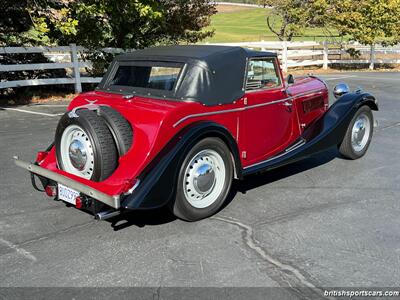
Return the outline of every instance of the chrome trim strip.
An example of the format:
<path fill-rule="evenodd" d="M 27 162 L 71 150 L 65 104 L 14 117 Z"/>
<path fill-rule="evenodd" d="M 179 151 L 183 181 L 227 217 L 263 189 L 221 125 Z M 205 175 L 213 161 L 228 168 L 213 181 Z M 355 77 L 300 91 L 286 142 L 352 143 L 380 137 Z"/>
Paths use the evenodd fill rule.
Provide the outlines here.
<path fill-rule="evenodd" d="M 174 128 L 178 126 L 180 124 L 188 119 L 193 118 L 205 116 L 207 116 L 219 114 L 235 112 L 244 110 L 244 106 L 243 108 L 239 108 L 227 110 L 211 112 L 194 114 L 188 115 L 179 120 L 174 124 L 173 125 Z"/>
<path fill-rule="evenodd" d="M 35 174 L 45 177 L 69 187 L 91 197 L 112 207 L 116 209 L 120 209 L 120 196 L 118 195 L 111 196 L 104 193 L 74 180 L 62 175 L 41 167 L 37 165 L 19 160 L 18 157 L 14 157 L 14 161 L 17 166 L 27 170 Z"/>
<path fill-rule="evenodd" d="M 181 119 L 173 125 L 174 128 L 178 126 L 181 123 L 187 120 L 188 119 L 198 117 L 207 116 L 219 114 L 237 112 L 246 110 L 250 108 L 254 108 L 259 107 L 266 106 L 278 103 L 288 101 L 293 99 L 289 98 L 291 97 L 283 99 L 274 101 L 266 103 L 262 103 L 251 106 L 246 106 L 238 108 L 226 110 L 210 112 L 195 114 L 189 115 Z"/>
<path fill-rule="evenodd" d="M 285 152 L 289 152 L 298 147 L 299 146 L 304 145 L 306 141 L 304 140 L 306 139 L 301 138 L 299 141 L 286 149 L 285 148 Z"/>
<path fill-rule="evenodd" d="M 136 182 L 133 186 L 133 187 L 128 190 L 125 194 L 126 195 L 132 194 L 135 189 L 139 186 L 140 182 L 140 181 L 138 178 Z"/>
<path fill-rule="evenodd" d="M 283 153 L 277 155 L 265 160 L 251 165 L 243 168 L 243 169 L 247 169 L 264 163 L 268 162 L 286 155 L 304 145 L 306 142 L 303 138 L 302 140 L 286 149 L 285 150 Z"/>
<path fill-rule="evenodd" d="M 94 104 L 99 100 L 93 100 L 93 101 L 86 99 L 85 100 L 89 103 L 87 104 L 73 108 L 70 112 L 69 110 L 68 114 L 69 118 L 78 118 L 77 110 L 82 109 L 86 109 L 94 111 L 98 111 L 101 106 L 104 106 L 109 107 L 109 105 L 103 104 Z"/>
<path fill-rule="evenodd" d="M 299 97 L 310 95 L 317 93 L 322 93 L 321 89 L 317 89 L 315 90 L 309 91 L 299 94 L 282 99 L 270 102 L 263 103 L 232 109 L 218 111 L 201 113 L 188 115 L 179 120 L 174 124 L 173 125 L 174 129 L 176 127 L 183 122 L 189 119 L 199 117 L 214 115 L 219 114 L 229 113 L 248 110 L 249 109 L 271 105 L 283 102 L 290 101 Z"/>

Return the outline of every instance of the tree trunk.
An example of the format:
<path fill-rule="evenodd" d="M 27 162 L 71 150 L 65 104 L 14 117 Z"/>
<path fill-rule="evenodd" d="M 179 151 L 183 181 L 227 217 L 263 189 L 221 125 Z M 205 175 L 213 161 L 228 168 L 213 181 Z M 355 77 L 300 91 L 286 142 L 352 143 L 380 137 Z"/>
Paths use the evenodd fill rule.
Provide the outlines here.
<path fill-rule="evenodd" d="M 282 30 L 282 28 L 282 26 L 279 32 L 275 31 L 275 30 L 270 22 L 270 18 L 268 15 L 267 20 L 267 25 L 271 32 L 277 36 L 280 41 L 283 41 L 284 35 L 284 34 L 282 36 L 282 31 L 283 30 L 284 33 L 284 28 Z"/>

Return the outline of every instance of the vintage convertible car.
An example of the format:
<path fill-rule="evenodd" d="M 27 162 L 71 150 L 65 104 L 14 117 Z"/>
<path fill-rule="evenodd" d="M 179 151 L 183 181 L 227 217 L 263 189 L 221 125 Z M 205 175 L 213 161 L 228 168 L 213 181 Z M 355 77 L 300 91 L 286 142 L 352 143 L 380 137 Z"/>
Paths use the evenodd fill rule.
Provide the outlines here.
<path fill-rule="evenodd" d="M 327 86 L 322 80 L 312 76 L 284 80 L 276 53 L 252 51 L 238 47 L 214 46 L 170 46 L 151 48 L 121 55 L 115 59 L 95 91 L 81 94 L 72 101 L 57 127 L 54 143 L 45 151 L 39 152 L 35 163 L 28 163 L 15 158 L 16 164 L 30 171 L 34 187 L 45 192 L 56 200 L 61 200 L 92 212 L 99 219 L 107 219 L 129 210 L 150 209 L 167 205 L 176 216 L 184 220 L 195 221 L 212 215 L 220 209 L 228 195 L 234 178 L 241 180 L 247 175 L 268 170 L 291 163 L 332 147 L 338 147 L 341 154 L 351 160 L 364 156 L 370 143 L 374 124 L 372 110 L 378 110 L 377 101 L 372 95 L 359 91 L 351 93 L 344 83 L 335 88 L 336 102 L 329 107 Z M 44 189 L 38 188 L 39 181 Z"/>

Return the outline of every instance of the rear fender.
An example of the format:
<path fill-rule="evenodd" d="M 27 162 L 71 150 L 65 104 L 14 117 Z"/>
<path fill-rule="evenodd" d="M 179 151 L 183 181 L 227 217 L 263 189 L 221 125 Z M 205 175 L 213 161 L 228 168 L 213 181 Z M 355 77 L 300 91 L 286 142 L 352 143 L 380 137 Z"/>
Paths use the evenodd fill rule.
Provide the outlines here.
<path fill-rule="evenodd" d="M 125 197 L 120 204 L 126 209 L 150 209 L 163 206 L 170 200 L 174 193 L 176 180 L 179 174 L 179 170 L 187 152 L 199 141 L 207 137 L 217 137 L 222 139 L 230 149 L 233 157 L 233 161 L 237 175 L 240 179 L 242 175 L 241 171 L 242 169 L 237 144 L 231 133 L 224 127 L 213 122 L 199 122 L 189 125 L 178 133 L 163 149 L 149 165 L 144 170 L 139 178 L 140 182 L 140 188 L 134 190 L 132 194 Z"/>

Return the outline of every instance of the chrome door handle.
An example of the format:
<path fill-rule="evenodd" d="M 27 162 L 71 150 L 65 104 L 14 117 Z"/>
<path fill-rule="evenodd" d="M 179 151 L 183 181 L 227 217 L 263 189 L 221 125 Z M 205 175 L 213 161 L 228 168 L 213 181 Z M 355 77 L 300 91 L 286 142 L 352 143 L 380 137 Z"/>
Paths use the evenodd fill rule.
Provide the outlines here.
<path fill-rule="evenodd" d="M 282 104 L 287 107 L 291 107 L 293 104 L 294 103 L 290 102 L 287 101 Z"/>

